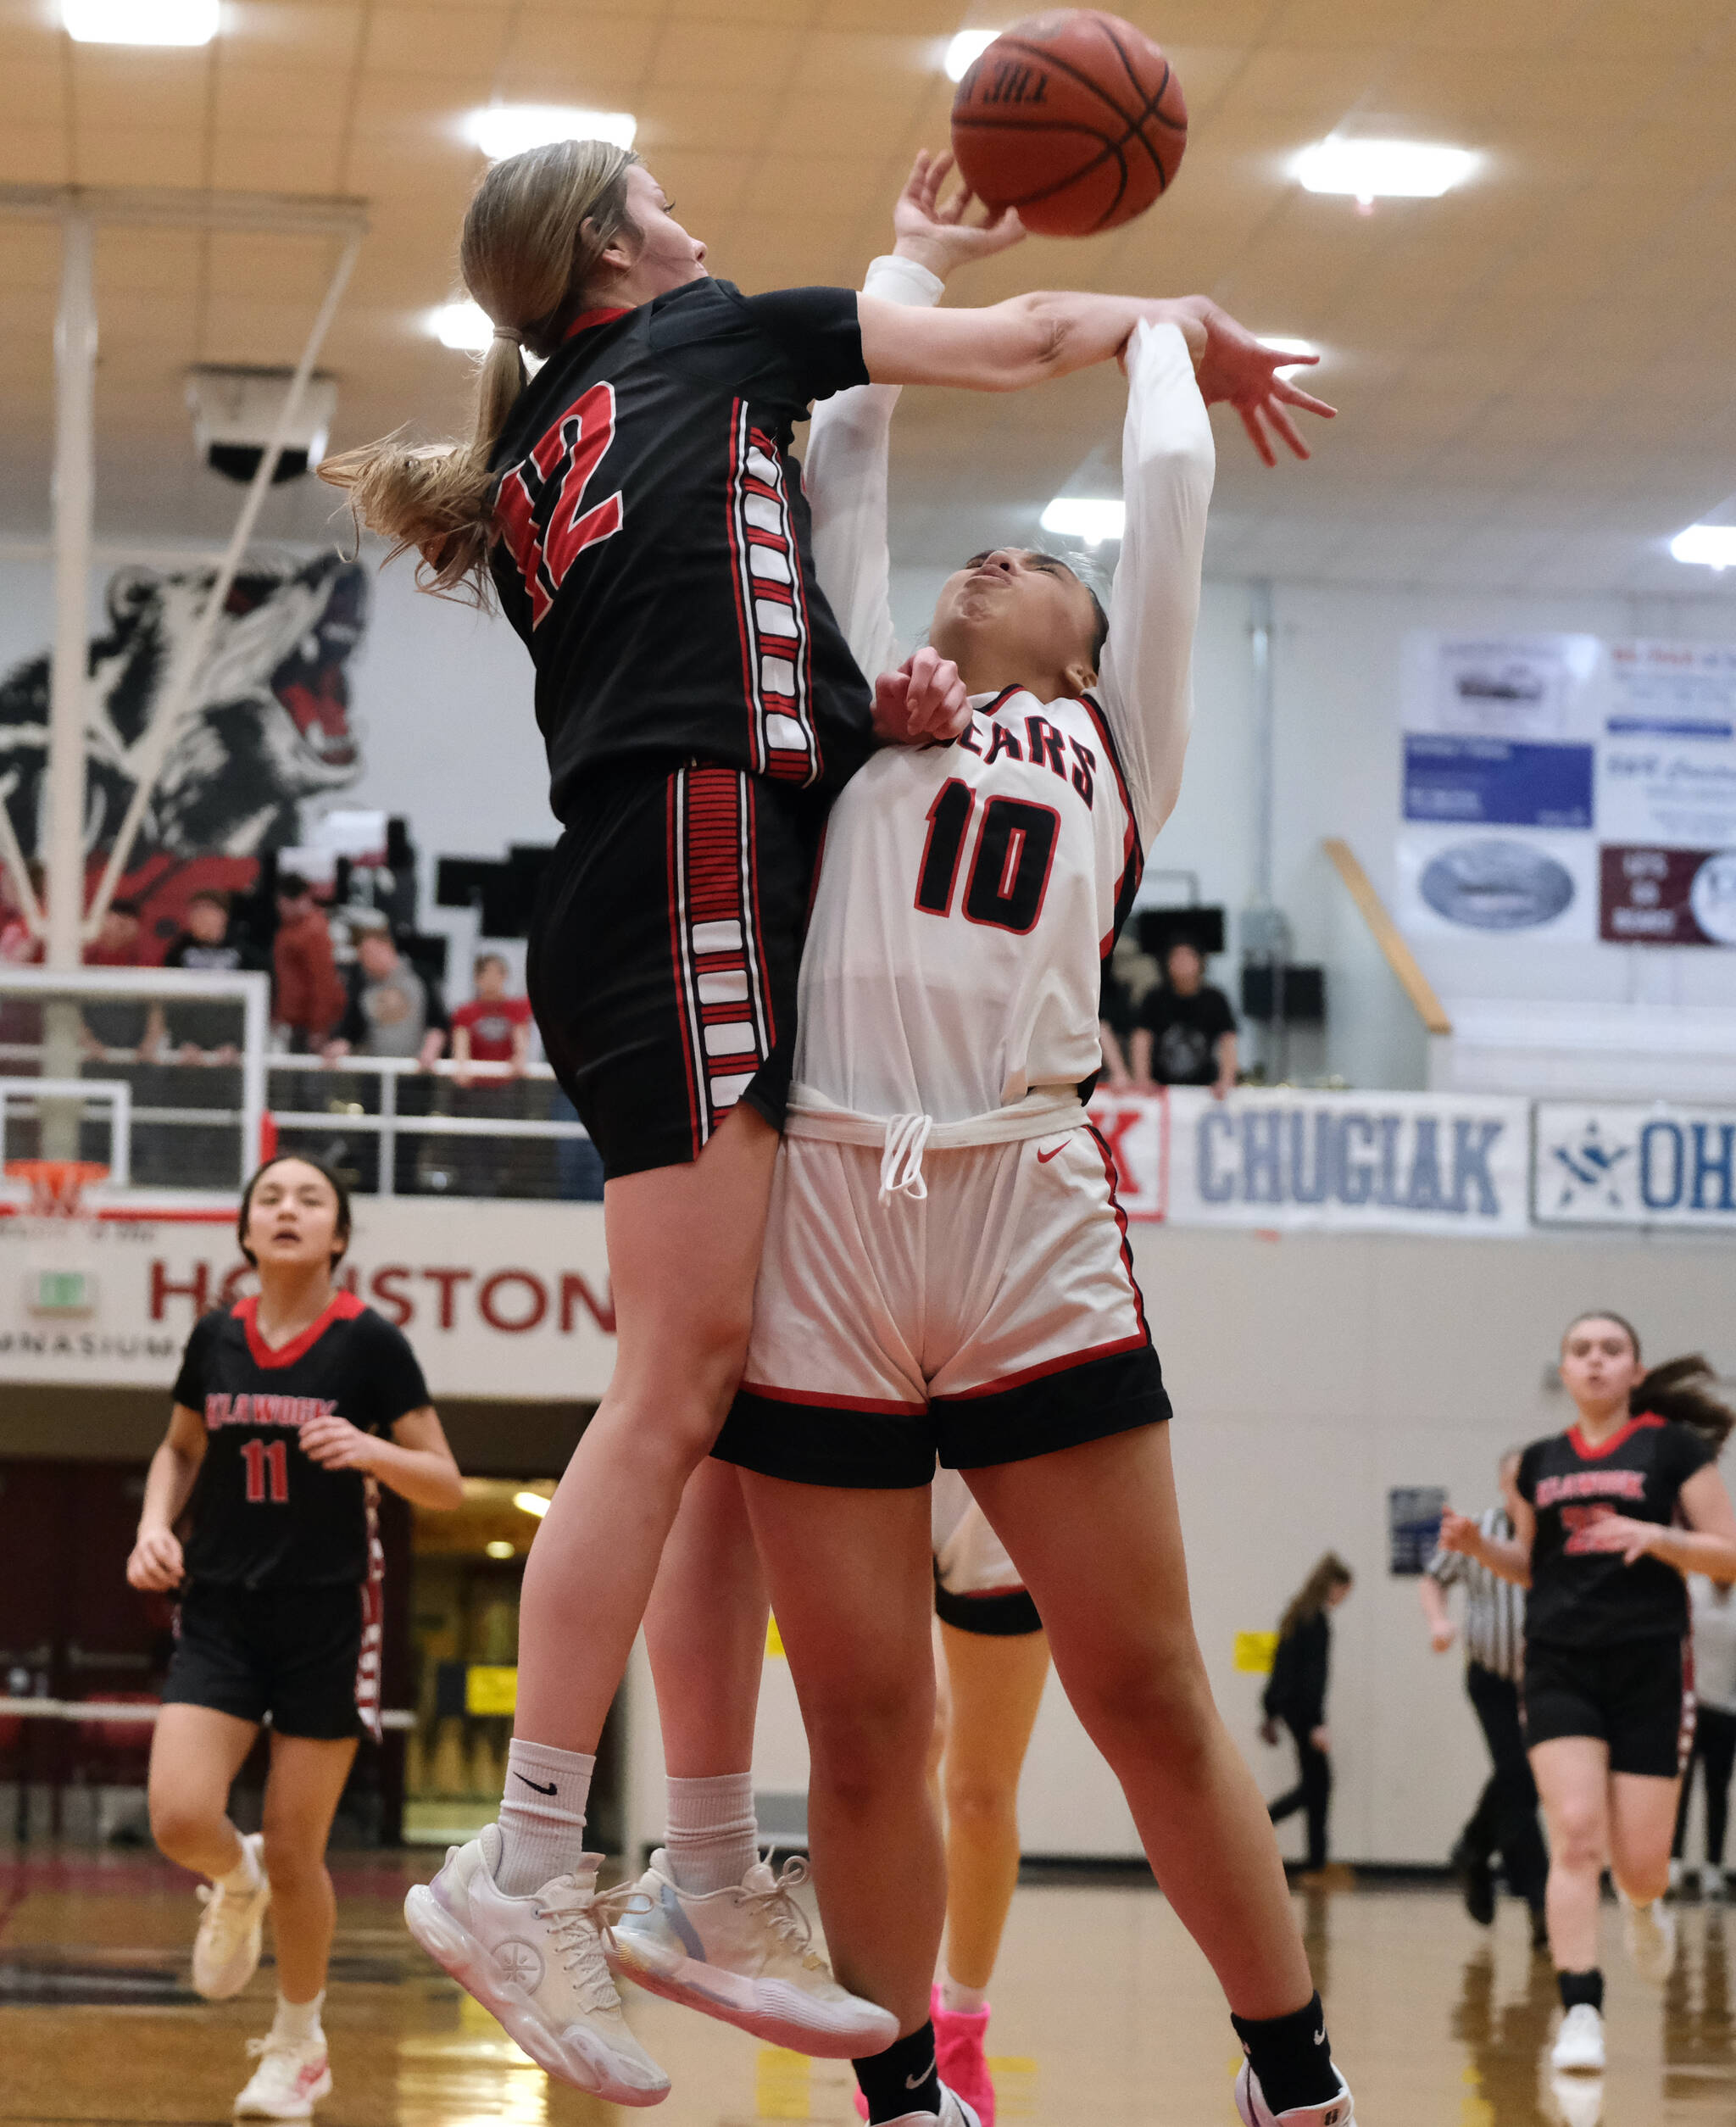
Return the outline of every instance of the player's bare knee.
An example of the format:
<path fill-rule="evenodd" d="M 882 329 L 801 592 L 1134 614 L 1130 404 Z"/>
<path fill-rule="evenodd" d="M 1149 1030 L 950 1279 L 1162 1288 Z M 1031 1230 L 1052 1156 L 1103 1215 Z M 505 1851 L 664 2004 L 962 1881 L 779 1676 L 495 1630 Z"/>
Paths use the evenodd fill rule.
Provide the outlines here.
<path fill-rule="evenodd" d="M 171 1860 L 180 1861 L 184 1855 L 203 1855 L 220 1837 L 221 1814 L 170 1790 L 152 1787 L 147 1799 L 152 1837 L 161 1851 Z"/>
<path fill-rule="evenodd" d="M 1016 1790 L 1001 1784 L 977 1780 L 949 1781 L 945 1787 L 945 1801 L 949 1825 L 966 1835 L 991 1833 L 1016 1827 Z"/>
<path fill-rule="evenodd" d="M 326 1876 L 322 1840 L 312 1841 L 298 1825 L 274 1825 L 268 1812 L 263 1829 L 263 1863 L 275 1896 L 294 1896 L 324 1882 Z"/>
<path fill-rule="evenodd" d="M 1561 1868 L 1572 1874 L 1594 1874 L 1602 1868 L 1606 1835 L 1601 1816 L 1595 1809 L 1573 1810 L 1552 1812 L 1550 1822 L 1552 1860 Z"/>

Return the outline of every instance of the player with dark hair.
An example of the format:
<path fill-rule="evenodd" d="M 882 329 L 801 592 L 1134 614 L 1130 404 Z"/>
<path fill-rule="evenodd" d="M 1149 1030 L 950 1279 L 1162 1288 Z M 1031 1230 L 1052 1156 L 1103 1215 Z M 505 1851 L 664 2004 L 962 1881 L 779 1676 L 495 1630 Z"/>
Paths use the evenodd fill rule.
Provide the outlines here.
<path fill-rule="evenodd" d="M 288 1153 L 265 1162 L 247 1183 L 236 1222 L 240 1246 L 258 1272 L 259 1292 L 195 1324 L 175 1382 L 169 1432 L 152 1460 L 128 1580 L 142 1591 L 179 1591 L 176 1638 L 149 1762 L 152 1831 L 165 1855 L 210 1879 L 192 1953 L 193 1986 L 209 1999 L 237 1995 L 258 1966 L 265 1910 L 272 1909 L 278 1979 L 277 2013 L 235 2111 L 244 2116 L 303 2119 L 332 2086 L 320 2013 L 335 1915 L 324 1847 L 361 1734 L 378 1740 L 384 1556 L 376 1526 L 379 1484 L 427 1508 L 456 1508 L 463 1486 L 415 1356 L 401 1332 L 332 1281 L 350 1237 L 350 1205 L 342 1182 L 314 1161 Z M 242 1836 L 227 1816 L 227 1793 L 269 1715 L 272 1735 L 261 1833 Z"/>
<path fill-rule="evenodd" d="M 942 1851 L 924 1764 L 933 1720 L 930 1487 L 937 1460 L 961 1472 L 1043 1618 L 1060 1682 L 1117 1777 L 1164 1892 L 1215 1968 L 1247 2052 L 1236 2096 L 1249 2127 L 1349 2127 L 1354 2107 L 1337 2072 L 1264 1805 L 1214 1705 L 1192 1626 L 1168 1439 L 1169 1402 L 1129 1258 L 1110 1162 L 1080 1099 L 1099 1067 L 1099 963 L 1125 919 L 1149 844 L 1176 803 L 1191 710 L 1189 665 L 1215 450 L 1199 376 L 1213 378 L 1210 329 L 1188 304 L 1130 333 L 1122 465 L 1127 518 L 1099 669 L 1097 615 L 1079 577 L 1055 556 L 1010 543 L 977 553 L 943 584 L 928 633 L 971 688 L 971 722 L 953 746 L 879 754 L 833 807 L 805 957 L 790 1119 L 778 1161 L 746 1375 L 715 1451 L 739 1466 L 810 1744 L 809 1831 L 821 1917 L 840 1980 L 898 2013 L 897 2042 L 854 2066 L 874 2123 L 954 2127 L 971 2113 L 935 2073 L 930 1992 L 945 1904 Z M 885 516 L 891 392 L 875 388 L 820 409 L 805 461 L 821 570 L 865 671 L 895 663 Z M 926 231 L 904 228 L 896 256 L 871 268 L 866 298 L 932 304 L 942 285 Z M 623 1920 L 623 1963 L 659 1946 L 655 1913 Z"/>
<path fill-rule="evenodd" d="M 1041 293 L 977 309 L 915 310 L 834 287 L 743 295 L 715 280 L 651 173 L 625 149 L 569 140 L 497 163 L 471 201 L 459 247 L 465 281 L 494 326 L 468 442 L 445 451 L 389 440 L 324 464 L 368 526 L 420 554 L 427 587 L 495 595 L 531 652 L 562 840 L 546 876 L 528 955 L 528 985 L 548 1057 L 601 1154 L 618 1351 L 612 1380 L 542 1525 L 523 1584 L 518 1704 L 501 1818 L 406 1902 L 416 1935 L 551 2073 L 621 2103 L 656 2102 L 668 2084 L 620 2024 L 582 1831 L 595 1752 L 690 1477 L 711 1448 L 741 1374 L 796 1029 L 798 970 L 821 832 L 831 803 L 881 738 L 951 738 L 970 721 L 951 664 L 926 649 L 869 688 L 818 584 L 792 432 L 814 402 L 876 379 L 1008 392 L 1119 357 L 1142 321 L 1181 315 L 1182 305 L 1120 296 Z M 1213 390 L 1287 426 L 1288 404 L 1312 403 L 1276 373 L 1283 359 L 1199 301 Z M 760 1588 L 750 1545 L 698 1498 L 705 1610 L 751 1652 Z M 815 2015 L 813 2043 L 834 2052 L 886 2033 L 884 2013 L 833 1996 Z M 539 1945 L 537 1988 L 502 1986 L 493 1949 L 508 1940 Z M 731 1894 L 793 1927 L 787 1899 L 742 1881 Z M 798 2012 L 810 1964 L 792 1959 L 785 1995 Z"/>
<path fill-rule="evenodd" d="M 1439 1541 L 1527 1589 L 1523 1695 L 1526 1740 L 1550 1835 L 1547 1921 L 1564 2017 L 1551 2056 L 1558 2070 L 1600 2071 L 1605 2063 L 1598 1931 L 1600 1872 L 1608 1864 L 1623 1901 L 1628 1949 L 1641 1975 L 1661 1986 L 1675 1960 L 1674 1919 L 1664 1904 L 1680 1779 L 1692 1737 L 1693 1695 L 1683 1658 L 1690 1625 L 1685 1574 L 1736 1581 L 1736 1512 L 1716 1463 L 1736 1417 L 1713 1392 L 1714 1373 L 1703 1357 L 1683 1357 L 1645 1370 L 1636 1330 L 1608 1309 L 1576 1317 L 1562 1337 L 1560 1375 L 1578 1412 L 1574 1426 L 1525 1449 L 1517 1474 L 1512 1540 L 1497 1540 L 1468 1517 L 1448 1511 Z"/>

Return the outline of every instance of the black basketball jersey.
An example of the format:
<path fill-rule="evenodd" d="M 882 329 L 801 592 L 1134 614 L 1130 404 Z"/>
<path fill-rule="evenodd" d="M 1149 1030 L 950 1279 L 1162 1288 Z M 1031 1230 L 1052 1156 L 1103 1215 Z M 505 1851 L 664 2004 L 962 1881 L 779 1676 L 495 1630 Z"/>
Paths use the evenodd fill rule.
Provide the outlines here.
<path fill-rule="evenodd" d="M 1717 1450 L 1690 1428 L 1646 1413 L 1634 1417 L 1601 1445 L 1589 1446 L 1576 1427 L 1527 1446 L 1521 1462 L 1516 1486 L 1533 1510 L 1537 1523 L 1525 1619 L 1527 1639 L 1565 1646 L 1598 1647 L 1655 1637 L 1682 1636 L 1689 1629 L 1686 1582 L 1676 1569 L 1649 1555 L 1629 1567 L 1619 1554 L 1588 1549 L 1583 1537 L 1591 1523 L 1613 1514 L 1665 1525 L 1676 1520 L 1680 1489 L 1691 1476 L 1716 1459 Z"/>
<path fill-rule="evenodd" d="M 808 508 L 789 443 L 813 400 L 867 381 L 854 291 L 812 287 L 745 298 L 729 282 L 701 279 L 632 309 L 587 312 L 520 398 L 492 456 L 500 473 L 492 565 L 504 610 L 531 651 L 556 815 L 565 820 L 575 777 L 599 762 L 632 753 L 695 757 L 803 784 L 842 785 L 870 749 L 871 696 L 814 576 Z"/>
<path fill-rule="evenodd" d="M 188 1504 L 191 1533 L 183 1548 L 190 1581 L 253 1589 L 365 1583 L 378 1573 L 376 1480 L 359 1472 L 326 1470 L 302 1452 L 299 1426 L 314 1415 L 337 1415 L 364 1431 L 387 1435 L 395 1421 L 431 1400 L 422 1371 L 403 1334 L 350 1293 L 341 1292 L 315 1323 L 281 1350 L 264 1345 L 257 1328 L 255 1297 L 200 1318 L 191 1334 L 173 1393 L 175 1401 L 200 1413 L 206 1427 L 206 1450 Z"/>

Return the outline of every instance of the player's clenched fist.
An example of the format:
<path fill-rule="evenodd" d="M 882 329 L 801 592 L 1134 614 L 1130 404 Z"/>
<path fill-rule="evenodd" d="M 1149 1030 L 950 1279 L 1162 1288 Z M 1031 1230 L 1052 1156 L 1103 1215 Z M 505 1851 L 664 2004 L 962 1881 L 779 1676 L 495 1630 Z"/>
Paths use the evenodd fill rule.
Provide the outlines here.
<path fill-rule="evenodd" d="M 183 1556 L 181 1544 L 170 1529 L 160 1528 L 141 1533 L 126 1564 L 126 1577 L 131 1587 L 147 1592 L 165 1592 L 180 1585 L 183 1576 Z"/>
<path fill-rule="evenodd" d="M 299 1429 L 301 1450 L 322 1467 L 332 1470 L 368 1470 L 372 1467 L 378 1440 L 338 1416 L 326 1415 L 305 1420 Z"/>
<path fill-rule="evenodd" d="M 894 671 L 882 675 L 876 681 L 873 719 L 876 735 L 883 743 L 914 745 L 949 743 L 969 727 L 971 715 L 967 695 L 954 664 L 925 645 Z"/>

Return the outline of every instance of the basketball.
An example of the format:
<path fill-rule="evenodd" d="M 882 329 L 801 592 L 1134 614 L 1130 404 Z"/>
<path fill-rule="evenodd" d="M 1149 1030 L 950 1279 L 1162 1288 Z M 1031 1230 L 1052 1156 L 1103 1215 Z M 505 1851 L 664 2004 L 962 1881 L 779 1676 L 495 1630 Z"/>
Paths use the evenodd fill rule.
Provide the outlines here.
<path fill-rule="evenodd" d="M 952 109 L 952 140 L 961 175 L 990 209 L 1015 208 L 1031 231 L 1052 236 L 1086 236 L 1117 227 L 1144 212 L 1173 181 L 1187 142 L 1187 114 L 1180 83 L 1162 50 L 1131 22 L 1098 10 L 1080 8 L 1049 11 L 1017 22 L 988 46 L 962 78 Z"/>

